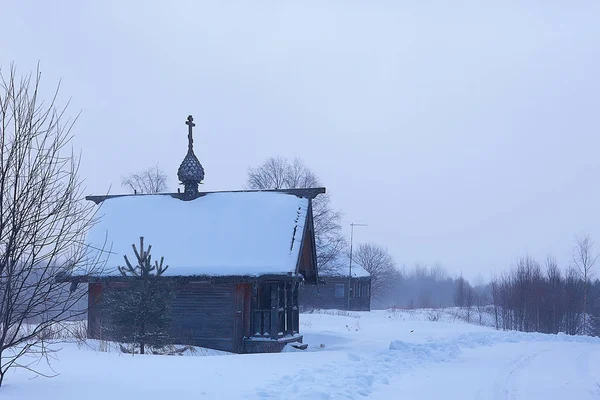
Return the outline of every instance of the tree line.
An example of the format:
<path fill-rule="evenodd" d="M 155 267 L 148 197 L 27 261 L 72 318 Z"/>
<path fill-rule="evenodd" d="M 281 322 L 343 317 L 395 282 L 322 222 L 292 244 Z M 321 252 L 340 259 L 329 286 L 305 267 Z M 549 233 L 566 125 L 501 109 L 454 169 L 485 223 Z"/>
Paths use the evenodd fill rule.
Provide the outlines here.
<path fill-rule="evenodd" d="M 548 257 L 543 266 L 531 257 L 525 257 L 519 260 L 513 269 L 492 280 L 490 286 L 495 325 L 497 329 L 531 332 L 554 333 L 562 332 L 568 334 L 600 335 L 600 280 L 592 280 L 594 267 L 597 257 L 593 252 L 593 244 L 588 235 L 577 240 L 571 265 L 562 271 L 553 257 Z"/>

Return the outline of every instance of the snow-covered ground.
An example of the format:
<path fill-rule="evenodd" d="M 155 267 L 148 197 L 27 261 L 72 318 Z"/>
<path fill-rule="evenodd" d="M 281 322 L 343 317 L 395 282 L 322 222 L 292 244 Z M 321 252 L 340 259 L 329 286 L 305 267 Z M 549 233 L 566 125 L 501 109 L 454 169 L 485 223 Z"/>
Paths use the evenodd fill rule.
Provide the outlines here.
<path fill-rule="evenodd" d="M 186 398 L 230 399 L 358 399 L 366 397 L 376 399 L 404 398 L 419 399 L 577 399 L 600 398 L 600 339 L 596 338 L 495 331 L 489 327 L 465 323 L 456 317 L 456 310 L 422 310 L 418 311 L 383 311 L 350 313 L 330 311 L 301 315 L 302 329 L 309 347 L 306 351 L 291 349 L 283 354 L 221 355 L 211 351 L 201 351 L 195 356 L 135 356 L 98 351 L 99 343 L 90 342 L 84 347 L 66 343 L 52 366 L 60 375 L 54 378 L 36 378 L 22 369 L 10 374 L 0 392 L 1 399 L 100 399 L 104 400 Z M 490 323 L 489 314 L 481 319 L 482 324 Z M 472 317 L 474 322 L 479 323 L 479 316 Z"/>

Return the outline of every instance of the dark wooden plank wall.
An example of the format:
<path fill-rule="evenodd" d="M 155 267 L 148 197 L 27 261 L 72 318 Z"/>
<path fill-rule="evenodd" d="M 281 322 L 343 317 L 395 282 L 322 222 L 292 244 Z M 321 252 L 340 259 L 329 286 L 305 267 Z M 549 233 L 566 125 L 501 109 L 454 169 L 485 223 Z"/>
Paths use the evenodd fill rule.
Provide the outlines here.
<path fill-rule="evenodd" d="M 239 351 L 241 337 L 235 337 L 236 301 L 235 284 L 212 285 L 204 283 L 189 283 L 179 290 L 172 306 L 173 324 L 173 334 L 176 340 L 187 344 L 227 351 Z"/>
<path fill-rule="evenodd" d="M 299 292 L 299 303 L 303 310 L 307 311 L 311 309 L 335 309 L 348 310 L 348 300 L 347 296 L 348 286 L 348 278 L 342 277 L 325 277 L 326 284 L 312 285 L 301 285 Z M 370 278 L 352 278 L 352 284 L 355 285 L 358 283 L 365 285 L 369 285 L 368 296 L 355 297 L 351 297 L 350 302 L 350 310 L 359 311 L 370 311 Z M 335 284 L 344 284 L 344 297 L 335 297 Z"/>
<path fill-rule="evenodd" d="M 101 317 L 100 306 L 102 290 L 102 285 L 98 283 L 88 284 L 88 323 L 87 334 L 89 338 L 96 339 L 102 339 L 101 330 Z"/>
<path fill-rule="evenodd" d="M 207 282 L 187 283 L 177 288 L 177 293 L 172 305 L 172 333 L 175 343 L 187 344 L 233 352 L 244 352 L 244 338 L 252 336 L 256 333 L 256 321 L 252 321 L 252 317 L 257 315 L 256 304 L 251 304 L 259 299 L 252 298 L 253 290 L 255 295 L 259 284 L 243 283 L 211 283 Z M 280 330 L 290 334 L 297 333 L 299 328 L 298 297 L 297 283 L 289 281 L 263 283 L 265 301 L 264 310 L 268 325 L 269 337 L 278 338 Z M 101 284 L 91 284 L 89 297 L 90 311 L 88 315 L 88 336 L 92 338 L 118 341 L 120 339 L 107 337 L 103 326 L 109 323 L 100 311 L 102 307 L 101 294 L 108 290 L 115 290 Z M 113 281 L 110 285 L 123 290 L 122 283 Z M 274 330 L 270 329 L 272 321 L 278 329 Z"/>

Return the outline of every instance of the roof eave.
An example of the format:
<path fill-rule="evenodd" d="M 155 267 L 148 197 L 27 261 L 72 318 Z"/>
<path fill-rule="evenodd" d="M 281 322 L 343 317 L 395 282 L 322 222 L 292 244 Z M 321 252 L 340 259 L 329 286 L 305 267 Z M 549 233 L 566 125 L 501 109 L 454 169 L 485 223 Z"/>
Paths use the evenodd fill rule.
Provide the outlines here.
<path fill-rule="evenodd" d="M 121 197 L 142 196 L 170 196 L 182 200 L 193 200 L 214 193 L 253 193 L 262 192 L 281 193 L 293 195 L 304 198 L 313 199 L 320 194 L 326 193 L 326 187 L 316 187 L 314 188 L 277 189 L 244 190 L 222 191 L 199 192 L 195 195 L 191 197 L 183 193 L 169 193 L 147 194 L 126 194 L 104 195 L 92 195 L 86 196 L 86 200 L 92 201 L 96 204 L 99 204 L 108 199 Z"/>
<path fill-rule="evenodd" d="M 212 275 L 176 275 L 162 276 L 162 278 L 183 281 L 204 281 L 208 282 L 231 281 L 235 281 L 256 282 L 272 280 L 292 280 L 297 279 L 299 275 L 290 273 L 282 273 L 280 274 L 248 275 L 224 275 L 220 276 Z M 138 277 L 128 276 L 110 275 L 108 276 L 72 276 L 57 278 L 57 282 L 68 283 L 97 283 L 114 280 L 128 280 L 135 279 Z"/>

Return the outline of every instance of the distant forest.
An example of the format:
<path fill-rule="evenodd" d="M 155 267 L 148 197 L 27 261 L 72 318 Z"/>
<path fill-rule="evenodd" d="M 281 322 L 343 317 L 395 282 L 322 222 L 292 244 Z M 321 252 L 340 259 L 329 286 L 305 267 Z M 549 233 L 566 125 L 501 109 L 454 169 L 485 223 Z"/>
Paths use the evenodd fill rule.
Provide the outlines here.
<path fill-rule="evenodd" d="M 458 278 L 452 278 L 441 265 L 429 266 L 418 264 L 409 269 L 405 267 L 399 270 L 400 273 L 394 284 L 390 286 L 388 290 L 380 296 L 372 298 L 371 305 L 373 309 L 385 309 L 393 307 L 404 308 L 427 308 L 448 307 L 454 305 L 454 295 L 457 285 Z"/>
<path fill-rule="evenodd" d="M 497 329 L 532 332 L 578 334 L 600 336 L 600 280 L 596 278 L 595 265 L 598 255 L 594 253 L 592 241 L 587 236 L 577 240 L 571 263 L 562 269 L 553 258 L 549 256 L 543 264 L 528 256 L 519 259 L 511 269 L 488 282 L 473 285 L 461 276 L 452 279 L 444 268 L 438 265 L 432 266 L 417 265 L 410 269 L 403 268 L 385 293 L 372 299 L 372 309 L 403 308 L 435 308 L 452 306 L 469 309 L 485 307 L 493 313 L 494 324 Z"/>

